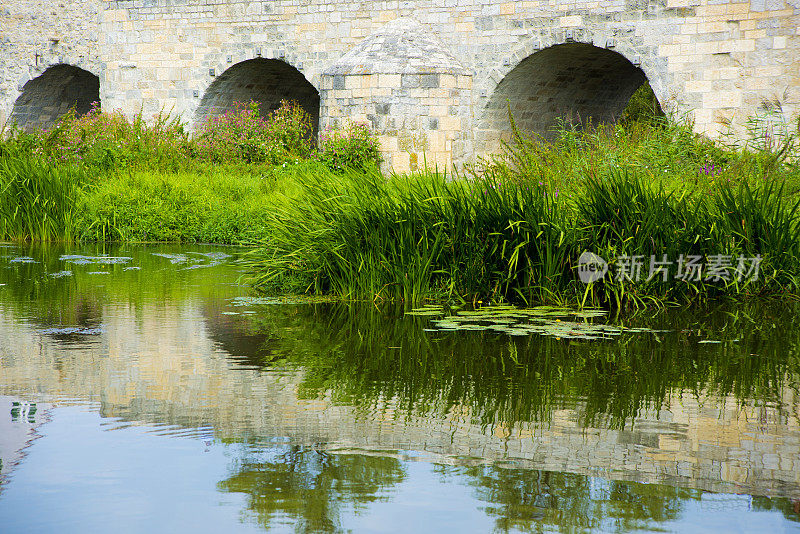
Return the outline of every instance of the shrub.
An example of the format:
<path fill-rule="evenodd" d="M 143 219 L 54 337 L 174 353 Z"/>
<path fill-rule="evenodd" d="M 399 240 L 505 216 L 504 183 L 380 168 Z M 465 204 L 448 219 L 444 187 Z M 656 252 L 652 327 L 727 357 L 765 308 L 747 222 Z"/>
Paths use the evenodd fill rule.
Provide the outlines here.
<path fill-rule="evenodd" d="M 277 164 L 310 156 L 312 149 L 312 127 L 310 117 L 299 104 L 283 100 L 279 108 L 266 117 L 261 116 L 258 102 L 237 103 L 234 110 L 212 117 L 201 127 L 194 140 L 195 147 L 199 156 L 217 163 L 230 163 L 237 162 Z"/>
<path fill-rule="evenodd" d="M 377 138 L 367 125 L 359 123 L 350 123 L 344 130 L 330 130 L 323 133 L 320 138 L 319 158 L 328 168 L 334 171 L 341 171 L 345 169 L 351 169 L 364 170 L 379 166 L 382 160 L 379 144 Z"/>
<path fill-rule="evenodd" d="M 640 120 L 651 121 L 658 118 L 663 118 L 665 115 L 659 103 L 649 82 L 645 82 L 637 89 L 631 97 L 620 118 L 622 122 L 627 123 Z"/>
<path fill-rule="evenodd" d="M 96 105 L 88 114 L 78 117 L 73 109 L 59 119 L 51 128 L 39 129 L 27 134 L 21 130 L 12 130 L 6 143 L 40 156 L 51 163 L 60 164 L 66 162 L 79 163 L 87 167 L 103 170 L 132 167 L 175 168 L 183 165 L 189 153 L 188 133 L 179 119 L 160 113 L 150 122 L 145 121 L 141 113 L 128 120 L 119 110 L 111 113 L 102 112 Z"/>

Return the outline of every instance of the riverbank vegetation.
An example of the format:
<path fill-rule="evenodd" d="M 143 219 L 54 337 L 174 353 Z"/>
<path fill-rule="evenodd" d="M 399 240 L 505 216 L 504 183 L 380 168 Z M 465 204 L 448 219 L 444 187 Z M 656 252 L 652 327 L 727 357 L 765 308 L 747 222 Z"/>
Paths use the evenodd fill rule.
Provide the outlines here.
<path fill-rule="evenodd" d="M 126 241 L 209 242 L 231 244 L 252 244 L 264 236 L 264 214 L 269 211 L 274 194 L 291 192 L 304 176 L 341 170 L 345 167 L 366 169 L 379 165 L 380 155 L 376 139 L 361 125 L 348 125 L 340 131 L 323 132 L 318 147 L 312 141 L 310 117 L 300 107 L 288 102 L 263 117 L 253 102 L 212 118 L 192 136 L 181 121 L 162 114 L 147 122 L 139 114 L 129 121 L 120 112 L 106 113 L 96 109 L 80 118 L 68 113 L 53 128 L 30 131 L 12 130 L 0 134 L 0 240 L 73 241 Z"/>
<path fill-rule="evenodd" d="M 799 170 L 796 126 L 777 128 L 775 120 L 752 120 L 749 146 L 729 146 L 694 133 L 690 125 L 658 116 L 627 113 L 618 124 L 575 128 L 564 124 L 547 140 L 516 134 L 501 154 L 462 169 L 455 175 L 426 170 L 405 176 L 381 174 L 377 141 L 365 126 L 351 125 L 340 131 L 322 133 L 318 147 L 312 141 L 310 119 L 300 107 L 287 103 L 264 118 L 253 103 L 216 117 L 191 137 L 182 123 L 163 115 L 150 122 L 96 110 L 83 117 L 67 116 L 49 131 L 11 132 L 0 145 L 0 239 L 216 242 L 257 245 L 247 258 L 255 285 L 266 292 L 327 294 L 340 299 L 404 301 L 511 301 L 529 305 L 542 302 L 622 309 L 672 301 L 701 301 L 721 295 L 797 295 L 800 288 Z M 586 250 L 608 261 L 608 273 L 603 279 L 587 285 L 578 278 L 579 259 Z M 687 259 L 700 258 L 687 273 Z"/>
<path fill-rule="evenodd" d="M 302 181 L 300 194 L 283 200 L 268 216 L 265 238 L 250 260 L 256 284 L 268 291 L 325 293 L 352 300 L 371 299 L 417 303 L 427 301 L 491 301 L 609 307 L 619 309 L 682 301 L 697 302 L 720 296 L 797 295 L 800 288 L 800 219 L 798 189 L 800 174 L 790 135 L 780 147 L 734 149 L 694 134 L 689 126 L 657 119 L 577 131 L 563 127 L 551 143 L 518 135 L 500 156 L 471 167 L 454 177 L 428 171 L 386 178 L 376 171 L 309 176 Z M 579 260 L 587 250 L 610 262 L 606 277 L 588 285 L 578 278 Z"/>

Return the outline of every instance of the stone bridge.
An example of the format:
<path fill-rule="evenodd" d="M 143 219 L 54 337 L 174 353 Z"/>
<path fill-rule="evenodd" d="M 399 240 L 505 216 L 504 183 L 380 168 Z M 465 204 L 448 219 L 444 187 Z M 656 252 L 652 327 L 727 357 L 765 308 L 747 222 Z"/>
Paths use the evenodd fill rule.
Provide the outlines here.
<path fill-rule="evenodd" d="M 496 150 L 512 133 L 509 110 L 520 130 L 545 134 L 562 119 L 572 124 L 615 121 L 635 90 L 647 79 L 663 109 L 693 119 L 695 129 L 715 137 L 728 132 L 744 140 L 748 118 L 779 109 L 788 120 L 800 111 L 800 0 L 407 0 L 367 1 L 343 0 L 73 0 L 0 0 L 0 123 L 12 120 L 23 126 L 46 125 L 71 107 L 85 113 L 96 100 L 107 110 L 120 109 L 127 115 L 168 111 L 194 126 L 240 101 L 257 100 L 265 111 L 286 97 L 300 102 L 322 129 L 357 121 L 369 122 L 377 131 L 388 162 L 397 171 L 407 171 L 427 162 L 444 168 Z"/>

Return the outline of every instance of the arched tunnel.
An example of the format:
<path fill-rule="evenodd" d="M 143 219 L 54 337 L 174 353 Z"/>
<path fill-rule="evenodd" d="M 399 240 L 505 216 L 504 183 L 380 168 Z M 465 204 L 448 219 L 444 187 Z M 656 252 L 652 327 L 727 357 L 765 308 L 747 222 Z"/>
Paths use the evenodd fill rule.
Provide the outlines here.
<path fill-rule="evenodd" d="M 310 115 L 314 132 L 318 131 L 320 100 L 319 93 L 300 71 L 281 60 L 258 58 L 238 63 L 227 69 L 209 86 L 202 99 L 195 116 L 195 125 L 200 126 L 212 117 L 223 114 L 236 108 L 237 104 L 253 101 L 258 102 L 261 115 L 265 116 L 279 107 L 283 99 L 295 101 Z"/>
<path fill-rule="evenodd" d="M 497 86 L 484 109 L 478 124 L 479 145 L 511 139 L 513 129 L 509 113 L 519 131 L 550 137 L 559 123 L 581 127 L 591 124 L 615 122 L 621 115 L 632 95 L 647 79 L 643 71 L 617 52 L 581 43 L 570 43 L 553 46 L 537 52 L 520 62 Z"/>
<path fill-rule="evenodd" d="M 73 107 L 78 115 L 87 113 L 95 102 L 99 102 L 99 77 L 85 70 L 68 64 L 60 64 L 48 68 L 39 76 L 27 82 L 24 86 L 21 94 L 16 100 L 9 120 L 25 130 L 49 127 Z"/>

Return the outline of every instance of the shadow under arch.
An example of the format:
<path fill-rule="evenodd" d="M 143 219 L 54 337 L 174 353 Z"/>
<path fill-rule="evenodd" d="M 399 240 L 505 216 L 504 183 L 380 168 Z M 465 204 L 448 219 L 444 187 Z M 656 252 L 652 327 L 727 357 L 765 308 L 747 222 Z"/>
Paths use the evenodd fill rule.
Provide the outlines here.
<path fill-rule="evenodd" d="M 49 127 L 73 107 L 79 116 L 90 112 L 93 104 L 100 101 L 100 85 L 98 76 L 78 67 L 63 63 L 49 67 L 40 75 L 25 84 L 21 94 L 15 101 L 10 118 L 11 122 L 26 130 Z"/>
<path fill-rule="evenodd" d="M 207 89 L 195 114 L 194 120 L 195 128 L 201 126 L 211 118 L 235 109 L 237 104 L 253 101 L 258 102 L 260 114 L 266 115 L 278 108 L 283 99 L 296 101 L 310 116 L 314 134 L 317 132 L 320 112 L 320 96 L 317 90 L 298 69 L 283 61 L 275 59 L 256 58 L 238 63 L 225 70 Z"/>
<path fill-rule="evenodd" d="M 645 73 L 620 53 L 585 43 L 574 42 L 554 45 L 527 56 L 499 82 L 486 103 L 477 126 L 477 141 L 491 151 L 499 149 L 502 142 L 511 138 L 513 131 L 509 110 L 517 127 L 521 132 L 538 134 L 547 137 L 551 136 L 555 127 L 562 121 L 568 125 L 583 127 L 590 123 L 613 123 L 620 117 L 632 95 L 647 79 Z"/>

